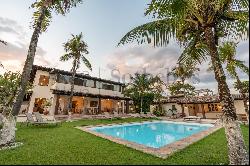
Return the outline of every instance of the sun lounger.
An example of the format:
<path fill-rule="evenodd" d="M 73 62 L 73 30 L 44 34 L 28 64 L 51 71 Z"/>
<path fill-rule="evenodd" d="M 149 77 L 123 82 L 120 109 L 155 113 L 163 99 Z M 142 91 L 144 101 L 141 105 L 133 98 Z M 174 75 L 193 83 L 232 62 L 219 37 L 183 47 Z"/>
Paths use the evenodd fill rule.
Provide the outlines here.
<path fill-rule="evenodd" d="M 141 117 L 139 113 L 134 113 L 136 114 L 128 114 L 129 117 L 137 118 Z"/>
<path fill-rule="evenodd" d="M 28 124 L 37 125 L 43 125 L 48 123 L 44 122 L 39 122 L 34 120 L 32 114 L 28 113 L 25 113 L 25 114 L 27 118 L 26 123 L 27 121 L 27 126 Z"/>
<path fill-rule="evenodd" d="M 61 122 L 54 120 L 50 121 L 48 120 L 44 120 L 39 112 L 34 112 L 34 114 L 36 118 L 37 122 L 41 123 L 50 124 L 54 124 L 56 125 Z"/>
<path fill-rule="evenodd" d="M 108 119 L 111 119 L 111 121 L 114 117 L 107 112 L 104 112 L 104 117 Z"/>
<path fill-rule="evenodd" d="M 116 113 L 118 112 L 114 112 L 114 118 L 122 118 L 123 119 L 127 117 L 121 116 L 123 115 Z"/>
<path fill-rule="evenodd" d="M 183 121 L 190 120 L 199 120 L 200 122 L 201 118 L 202 117 L 193 116 L 190 116 L 182 118 L 185 120 Z"/>

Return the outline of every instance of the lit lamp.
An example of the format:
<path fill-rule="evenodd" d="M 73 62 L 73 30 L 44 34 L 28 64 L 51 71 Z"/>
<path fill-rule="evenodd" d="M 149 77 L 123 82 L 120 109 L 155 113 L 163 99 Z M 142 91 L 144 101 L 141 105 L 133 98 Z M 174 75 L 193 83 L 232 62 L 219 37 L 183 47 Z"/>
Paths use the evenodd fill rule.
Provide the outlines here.
<path fill-rule="evenodd" d="M 247 105 L 249 106 L 249 101 L 247 101 Z"/>

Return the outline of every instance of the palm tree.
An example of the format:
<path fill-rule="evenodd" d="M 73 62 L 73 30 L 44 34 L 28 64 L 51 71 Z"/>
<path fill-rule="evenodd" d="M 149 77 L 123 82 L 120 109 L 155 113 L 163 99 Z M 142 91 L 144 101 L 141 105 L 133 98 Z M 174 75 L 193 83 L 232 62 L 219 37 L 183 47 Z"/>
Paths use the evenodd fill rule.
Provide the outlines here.
<path fill-rule="evenodd" d="M 33 26 L 34 30 L 31 39 L 24 67 L 23 68 L 21 79 L 20 87 L 18 88 L 14 103 L 11 112 L 8 122 L 9 126 L 6 126 L 6 129 L 4 129 L 6 137 L 6 141 L 1 141 L 6 143 L 4 144 L 9 144 L 15 142 L 15 129 L 16 117 L 18 114 L 25 94 L 25 90 L 28 84 L 35 56 L 38 39 L 41 33 L 45 31 L 49 25 L 50 22 L 52 18 L 52 14 L 53 10 L 56 14 L 66 15 L 65 14 L 69 12 L 72 7 L 76 7 L 78 4 L 82 2 L 82 0 L 38 0 L 30 6 L 36 10 L 33 15 Z"/>
<path fill-rule="evenodd" d="M 249 112 L 247 103 L 248 101 L 246 94 L 246 93 L 244 90 L 243 84 L 238 75 L 237 70 L 238 69 L 242 70 L 243 72 L 249 75 L 249 69 L 244 63 L 244 61 L 237 60 L 235 56 L 236 56 L 236 44 L 232 42 L 226 42 L 221 46 L 218 48 L 221 61 L 226 64 L 226 69 L 230 76 L 235 79 L 237 84 L 239 88 L 239 91 L 243 98 L 243 101 L 247 118 L 248 124 L 249 122 Z"/>
<path fill-rule="evenodd" d="M 67 53 L 60 57 L 61 62 L 62 61 L 68 61 L 72 59 L 73 59 L 73 65 L 71 70 L 72 72 L 72 76 L 70 81 L 71 85 L 71 90 L 69 99 L 68 104 L 68 108 L 67 106 L 68 113 L 71 111 L 72 107 L 72 102 L 74 91 L 74 82 L 77 69 L 79 69 L 81 62 L 83 62 L 86 66 L 88 69 L 92 70 L 92 68 L 90 62 L 85 58 L 84 54 L 88 54 L 89 53 L 87 49 L 88 49 L 88 46 L 82 39 L 83 36 L 81 32 L 79 35 L 72 35 L 72 38 L 67 41 L 64 45 L 64 50 Z"/>
<path fill-rule="evenodd" d="M 137 107 L 138 108 L 137 111 L 144 112 L 146 112 L 149 108 L 150 103 L 152 103 L 154 99 L 158 100 L 161 96 L 162 91 L 162 87 L 164 84 L 160 78 L 156 76 L 157 77 L 154 77 L 147 73 L 139 74 L 140 73 L 135 73 L 135 75 L 131 77 L 131 81 L 130 82 L 126 87 L 124 91 L 124 94 L 132 99 Z"/>
<path fill-rule="evenodd" d="M 236 112 L 230 92 L 229 88 L 226 81 L 226 77 L 218 54 L 219 39 L 240 40 L 248 37 L 249 7 L 249 0 L 167 0 L 152 0 L 147 9 L 145 14 L 148 15 L 152 14 L 157 20 L 137 27 L 130 31 L 123 37 L 118 45 L 128 43 L 137 40 L 138 44 L 145 43 L 153 43 L 154 47 L 165 46 L 169 43 L 171 39 L 177 39 L 180 44 L 184 47 L 183 55 L 179 58 L 179 63 L 186 61 L 195 61 L 201 63 L 208 58 L 211 58 L 213 69 L 215 74 L 215 78 L 218 84 L 218 91 L 220 99 L 223 104 L 223 113 L 222 121 L 224 126 L 228 144 L 230 164 L 248 164 L 249 160 L 249 156 L 246 149 L 240 127 L 236 120 L 237 119 Z"/>
<path fill-rule="evenodd" d="M 178 66 L 174 67 L 171 72 L 168 73 L 168 76 L 172 75 L 173 76 L 176 78 L 180 78 L 182 83 L 183 84 L 184 84 L 186 79 L 188 79 L 192 77 L 196 71 L 199 71 L 199 68 L 197 68 L 193 65 L 189 64 L 185 65 L 183 65 L 179 63 L 178 62 Z"/>
<path fill-rule="evenodd" d="M 36 10 L 33 15 L 33 26 L 34 30 L 30 43 L 28 53 L 23 70 L 22 75 L 21 81 L 21 85 L 18 91 L 17 97 L 12 109 L 12 114 L 13 116 L 17 116 L 21 106 L 23 98 L 25 94 L 25 87 L 27 86 L 32 68 L 35 56 L 39 35 L 47 29 L 52 18 L 52 14 L 53 10 L 56 14 L 66 15 L 65 14 L 69 12 L 72 7 L 76 7 L 77 5 L 78 4 L 82 2 L 82 0 L 39 0 L 32 4 L 32 7 L 36 9 Z"/>

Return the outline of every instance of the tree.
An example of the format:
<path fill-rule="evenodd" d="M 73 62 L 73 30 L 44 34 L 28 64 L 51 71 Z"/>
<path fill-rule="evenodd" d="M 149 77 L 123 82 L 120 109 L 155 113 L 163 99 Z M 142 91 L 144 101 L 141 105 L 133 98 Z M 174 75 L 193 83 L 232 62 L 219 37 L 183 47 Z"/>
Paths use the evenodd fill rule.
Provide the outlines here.
<path fill-rule="evenodd" d="M 12 109 L 11 114 L 13 117 L 9 123 L 15 124 L 16 117 L 18 114 L 25 94 L 25 90 L 29 82 L 31 72 L 34 61 L 38 39 L 41 33 L 46 31 L 49 25 L 52 18 L 52 14 L 53 10 L 56 14 L 66 15 L 65 14 L 69 12 L 72 7 L 76 7 L 78 4 L 82 2 L 82 0 L 38 0 L 30 6 L 36 10 L 33 15 L 33 26 L 34 30 L 31 39 L 29 46 L 28 52 L 23 69 L 21 79 L 21 83 L 19 88 L 18 88 L 14 103 Z M 15 137 L 15 131 L 12 131 L 12 136 Z"/>
<path fill-rule="evenodd" d="M 199 68 L 197 68 L 193 65 L 191 64 L 187 64 L 181 65 L 183 64 L 178 64 L 178 66 L 174 67 L 171 72 L 168 73 L 168 76 L 172 75 L 173 76 L 176 78 L 180 78 L 183 85 L 186 82 L 184 81 L 192 77 L 196 71 L 199 71 Z"/>
<path fill-rule="evenodd" d="M 71 70 L 72 74 L 72 76 L 70 82 L 71 86 L 71 90 L 67 108 L 68 112 L 70 112 L 72 108 L 72 101 L 74 93 L 74 82 L 77 69 L 79 69 L 81 62 L 83 62 L 88 69 L 92 70 L 92 68 L 90 62 L 85 58 L 84 54 L 88 54 L 89 53 L 87 49 L 88 49 L 88 46 L 82 39 L 83 36 L 81 32 L 79 35 L 72 35 L 72 38 L 67 41 L 64 45 L 64 49 L 66 53 L 62 56 L 61 56 L 60 60 L 65 62 L 73 59 L 73 65 Z"/>
<path fill-rule="evenodd" d="M 235 56 L 236 56 L 236 43 L 230 42 L 224 42 L 223 45 L 219 46 L 219 53 L 221 61 L 226 64 L 226 69 L 227 71 L 234 80 L 235 78 L 237 85 L 238 89 L 243 98 L 243 101 L 247 118 L 248 124 L 249 122 L 249 111 L 247 103 L 248 101 L 246 94 L 247 93 L 243 85 L 242 81 L 241 81 L 237 72 L 237 69 L 239 69 L 245 73 L 249 76 L 249 69 L 244 63 L 244 61 L 237 60 Z"/>
<path fill-rule="evenodd" d="M 12 119 L 11 112 L 11 108 L 13 104 L 15 96 L 16 96 L 17 90 L 20 85 L 21 75 L 19 72 L 14 72 L 8 71 L 1 75 L 0 76 L 0 113 L 1 119 L 3 119 L 2 124 L 3 122 L 3 126 L 0 132 L 0 147 L 3 146 L 5 146 L 7 144 L 11 144 L 15 142 L 15 137 L 12 137 L 12 134 L 9 132 L 13 132 L 13 129 L 15 132 L 15 124 L 11 123 L 7 123 Z M 27 87 L 25 90 L 25 92 L 26 92 L 31 89 L 31 85 L 29 83 Z M 12 128 L 12 130 L 8 130 L 11 128 Z"/>
<path fill-rule="evenodd" d="M 249 93 L 249 81 L 241 81 L 241 86 L 239 86 L 239 83 L 238 85 L 237 80 L 234 84 L 234 88 L 239 91 L 241 88 L 244 94 L 245 93 Z"/>
<path fill-rule="evenodd" d="M 150 109 L 150 105 L 156 98 L 156 100 L 161 98 L 161 93 L 163 92 L 162 85 L 163 87 L 163 83 L 159 77 L 154 77 L 147 73 L 140 74 L 138 73 L 134 73 L 136 74 L 132 77 L 131 78 L 131 82 L 125 87 L 124 94 L 129 97 L 134 101 L 134 105 L 136 106 L 136 111 L 139 112 L 148 112 Z"/>
<path fill-rule="evenodd" d="M 186 83 L 185 85 L 185 83 L 183 84 L 182 82 L 178 81 L 178 82 L 171 84 L 168 86 L 168 90 L 169 90 L 171 95 L 177 95 L 182 94 L 186 96 L 189 95 L 194 95 L 195 93 L 195 87 L 191 85 Z"/>
<path fill-rule="evenodd" d="M 219 40 L 240 40 L 248 37 L 249 11 L 249 0 L 176 0 L 152 0 L 147 9 L 145 14 L 148 15 L 152 14 L 157 20 L 137 27 L 130 31 L 123 37 L 118 45 L 125 44 L 137 40 L 138 44 L 147 43 L 152 43 L 155 47 L 168 45 L 171 39 L 175 39 L 185 48 L 179 60 L 180 63 L 187 61 L 202 63 L 210 57 L 215 75 L 215 78 L 218 84 L 218 89 L 219 97 L 223 105 L 223 115 L 222 119 L 228 143 L 230 164 L 249 164 L 249 156 L 246 149 L 240 127 L 236 120 L 237 119 L 236 112 L 230 92 L 229 88 L 226 81 L 226 77 L 219 57 L 218 50 Z"/>

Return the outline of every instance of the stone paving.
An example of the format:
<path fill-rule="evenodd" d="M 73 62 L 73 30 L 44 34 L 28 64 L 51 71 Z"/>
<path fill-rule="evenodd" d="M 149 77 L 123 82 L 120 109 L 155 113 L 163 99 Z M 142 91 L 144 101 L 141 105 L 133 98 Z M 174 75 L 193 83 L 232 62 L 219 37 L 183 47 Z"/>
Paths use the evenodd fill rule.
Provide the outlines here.
<path fill-rule="evenodd" d="M 214 120 L 209 122 L 215 124 L 214 126 L 208 129 L 192 135 L 188 137 L 184 138 L 180 140 L 169 144 L 163 147 L 159 148 L 153 148 L 142 145 L 128 141 L 99 133 L 91 130 L 89 129 L 93 127 L 108 126 L 117 125 L 119 124 L 114 124 L 104 125 L 104 124 L 93 126 L 75 127 L 85 132 L 87 132 L 99 137 L 106 139 L 107 139 L 116 143 L 121 144 L 126 146 L 143 152 L 146 153 L 165 159 L 166 158 L 175 152 L 179 150 L 183 149 L 188 146 L 199 140 L 203 139 L 205 137 L 221 128 L 221 126 L 220 125 L 216 125 Z M 202 120 L 204 121 L 200 122 L 204 124 L 206 121 Z M 125 124 L 132 124 L 130 123 L 122 123 Z M 143 123 L 144 122 L 139 122 L 139 123 Z M 138 124 L 138 122 L 134 122 L 136 123 Z"/>

